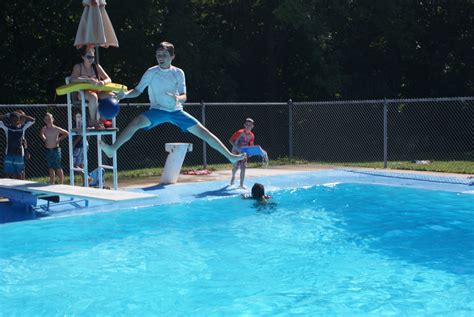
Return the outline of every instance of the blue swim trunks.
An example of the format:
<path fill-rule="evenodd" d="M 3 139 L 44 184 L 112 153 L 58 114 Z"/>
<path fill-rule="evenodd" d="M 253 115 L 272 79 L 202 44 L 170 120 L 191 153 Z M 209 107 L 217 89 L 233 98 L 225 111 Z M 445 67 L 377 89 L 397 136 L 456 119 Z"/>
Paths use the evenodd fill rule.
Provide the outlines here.
<path fill-rule="evenodd" d="M 19 174 L 23 172 L 25 168 L 24 161 L 24 157 L 21 155 L 10 155 L 6 154 L 4 158 L 3 172 L 6 174 Z"/>
<path fill-rule="evenodd" d="M 48 149 L 47 150 L 46 156 L 48 168 L 53 169 L 60 169 L 62 168 L 61 161 L 61 148 L 57 147 L 58 148 Z"/>
<path fill-rule="evenodd" d="M 157 109 L 150 109 L 142 114 L 147 117 L 150 121 L 151 125 L 145 128 L 147 130 L 151 129 L 162 123 L 171 123 L 179 127 L 183 132 L 187 132 L 189 128 L 199 123 L 199 121 L 195 118 L 186 112 L 182 110 L 171 112 L 166 111 Z"/>

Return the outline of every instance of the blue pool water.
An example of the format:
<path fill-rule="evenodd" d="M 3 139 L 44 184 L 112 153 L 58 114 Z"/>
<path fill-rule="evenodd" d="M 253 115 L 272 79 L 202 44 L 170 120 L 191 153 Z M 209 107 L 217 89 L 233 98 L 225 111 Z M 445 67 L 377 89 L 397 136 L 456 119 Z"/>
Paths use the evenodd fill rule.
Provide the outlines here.
<path fill-rule="evenodd" d="M 216 199 L 48 220 L 6 224 L 0 227 L 0 305 L 3 315 L 34 316 L 40 315 L 175 316 L 293 315 L 330 316 L 474 316 L 474 195 L 460 193 L 367 184 L 342 183 L 281 190 L 272 194 L 275 205 L 256 205 L 254 201 L 227 196 Z"/>

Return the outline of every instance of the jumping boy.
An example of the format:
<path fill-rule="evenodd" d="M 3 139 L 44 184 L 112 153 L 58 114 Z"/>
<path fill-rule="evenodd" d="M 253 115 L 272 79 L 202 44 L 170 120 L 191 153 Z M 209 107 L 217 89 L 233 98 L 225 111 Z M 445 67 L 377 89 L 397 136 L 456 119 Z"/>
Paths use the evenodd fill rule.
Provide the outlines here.
<path fill-rule="evenodd" d="M 6 139 L 6 144 L 3 170 L 7 177 L 19 179 L 24 179 L 24 168 L 25 170 L 24 159 L 25 151 L 24 147 L 25 131 L 34 124 L 35 120 L 34 118 L 18 112 L 13 112 L 0 116 L 0 127 L 5 131 Z M 5 124 L 3 121 L 5 118 L 9 118 L 10 123 Z M 25 122 L 22 124 L 22 119 Z"/>
<path fill-rule="evenodd" d="M 61 149 L 59 143 L 67 137 L 68 137 L 69 133 L 65 130 L 55 125 L 54 124 L 54 116 L 50 113 L 46 113 L 44 120 L 45 125 L 42 129 L 40 133 L 41 139 L 45 142 L 45 146 L 47 150 L 46 157 L 48 166 L 49 178 L 49 183 L 54 185 L 55 181 L 57 175 L 59 179 L 59 184 L 63 184 L 64 180 L 64 174 L 62 169 L 61 158 Z"/>
<path fill-rule="evenodd" d="M 241 153 L 240 148 L 244 146 L 253 146 L 255 137 L 251 131 L 254 127 L 254 120 L 250 118 L 247 118 L 244 123 L 244 128 L 237 131 L 233 133 L 229 141 L 232 145 L 232 153 L 236 154 Z M 232 171 L 232 175 L 230 184 L 234 186 L 236 172 L 240 167 L 240 187 L 245 189 L 244 183 L 245 177 L 247 158 L 243 159 L 243 160 L 233 163 Z"/>
<path fill-rule="evenodd" d="M 132 98 L 138 97 L 147 87 L 151 106 L 149 110 L 139 115 L 133 119 L 118 137 L 115 143 L 111 145 L 101 142 L 102 148 L 105 154 L 109 157 L 133 136 L 135 132 L 141 129 L 149 130 L 163 123 L 168 122 L 178 126 L 184 132 L 190 132 L 203 140 L 227 158 L 232 163 L 236 162 L 245 158 L 245 154 L 233 154 L 225 147 L 223 143 L 196 119 L 188 113 L 183 110 L 183 104 L 187 99 L 185 77 L 183 70 L 171 65 L 175 57 L 175 53 L 174 46 L 168 42 L 163 42 L 158 45 L 156 52 L 157 65 L 148 69 L 142 77 L 139 84 L 133 89 L 127 92 L 121 92 L 117 94 L 117 99 Z"/>

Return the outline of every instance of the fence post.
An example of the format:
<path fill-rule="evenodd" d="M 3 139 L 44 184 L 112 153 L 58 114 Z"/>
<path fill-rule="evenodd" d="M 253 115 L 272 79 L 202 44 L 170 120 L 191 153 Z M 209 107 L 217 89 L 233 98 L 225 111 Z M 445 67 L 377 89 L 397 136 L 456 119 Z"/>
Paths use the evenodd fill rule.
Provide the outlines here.
<path fill-rule="evenodd" d="M 288 107 L 289 115 L 288 114 L 289 137 L 289 159 L 292 160 L 293 158 L 293 103 L 292 99 L 289 99 L 287 103 Z"/>
<path fill-rule="evenodd" d="M 388 132 L 387 123 L 388 111 L 388 107 L 386 98 L 384 98 L 383 117 L 383 129 L 384 147 L 383 152 L 384 150 L 384 168 L 387 168 L 387 157 L 388 157 L 387 153 L 388 149 Z"/>
<path fill-rule="evenodd" d="M 202 142 L 203 146 L 203 167 L 206 168 L 207 168 L 207 145 L 205 141 Z M 201 101 L 201 119 L 203 126 L 206 126 L 206 120 L 205 109 L 205 105 L 204 101 Z"/>

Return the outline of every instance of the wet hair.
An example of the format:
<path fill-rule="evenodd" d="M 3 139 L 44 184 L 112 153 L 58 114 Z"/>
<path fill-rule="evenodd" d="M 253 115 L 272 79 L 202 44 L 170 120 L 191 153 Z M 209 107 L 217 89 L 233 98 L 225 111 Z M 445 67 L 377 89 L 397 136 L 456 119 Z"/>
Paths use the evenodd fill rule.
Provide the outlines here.
<path fill-rule="evenodd" d="M 175 55 L 175 50 L 174 45 L 168 42 L 164 41 L 165 42 L 161 42 L 157 47 L 156 51 L 163 50 L 167 50 L 171 57 Z"/>
<path fill-rule="evenodd" d="M 259 200 L 265 197 L 265 192 L 264 185 L 263 185 L 259 183 L 255 183 L 252 188 L 251 190 L 252 196 L 252 198 Z"/>

